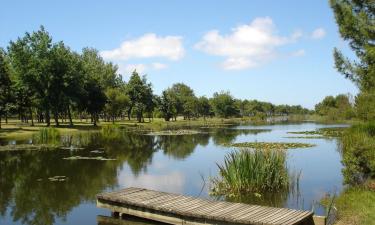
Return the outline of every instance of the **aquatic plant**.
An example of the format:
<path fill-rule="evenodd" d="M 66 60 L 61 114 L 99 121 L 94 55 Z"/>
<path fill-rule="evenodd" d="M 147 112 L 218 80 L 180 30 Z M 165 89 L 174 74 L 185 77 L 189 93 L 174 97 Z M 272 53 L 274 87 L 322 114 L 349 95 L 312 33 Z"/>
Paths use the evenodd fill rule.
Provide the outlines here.
<path fill-rule="evenodd" d="M 35 139 L 38 144 L 45 144 L 58 145 L 60 141 L 60 133 L 58 129 L 51 127 L 47 127 L 49 128 L 42 128 L 35 134 L 34 135 L 34 141 Z"/>
<path fill-rule="evenodd" d="M 219 176 L 211 179 L 212 185 L 211 194 L 215 195 L 236 196 L 246 193 L 261 193 L 267 191 L 276 192 L 284 190 L 288 190 L 291 184 L 291 177 L 288 172 L 286 161 L 286 153 L 282 151 L 272 151 L 243 149 L 231 152 L 225 156 L 224 163 L 221 165 L 217 164 L 219 171 Z"/>
<path fill-rule="evenodd" d="M 302 143 L 279 142 L 278 142 L 245 142 L 241 143 L 235 143 L 228 145 L 232 147 L 244 148 L 248 148 L 266 150 L 281 150 L 299 148 L 305 148 L 312 147 L 316 146 L 314 144 Z"/>
<path fill-rule="evenodd" d="M 346 127 L 328 127 L 326 128 L 321 128 L 316 130 L 310 131 L 297 131 L 287 132 L 290 134 L 296 134 L 313 135 L 318 135 L 315 137 L 341 137 L 346 129 L 348 128 Z"/>
<path fill-rule="evenodd" d="M 191 135 L 203 133 L 203 131 L 193 130 L 162 130 L 164 131 L 159 131 L 151 132 L 145 135 L 150 135 L 155 136 L 153 135 L 162 136 L 166 136 L 183 135 Z"/>
<path fill-rule="evenodd" d="M 122 131 L 120 126 L 116 124 L 112 124 L 110 125 L 106 125 L 102 126 L 101 130 L 101 134 L 104 139 L 109 140 L 117 139 L 121 138 L 122 134 Z"/>
<path fill-rule="evenodd" d="M 105 158 L 101 156 L 95 157 L 76 156 L 73 156 L 64 158 L 62 159 L 66 160 L 91 160 L 106 161 L 113 161 L 117 159 Z"/>

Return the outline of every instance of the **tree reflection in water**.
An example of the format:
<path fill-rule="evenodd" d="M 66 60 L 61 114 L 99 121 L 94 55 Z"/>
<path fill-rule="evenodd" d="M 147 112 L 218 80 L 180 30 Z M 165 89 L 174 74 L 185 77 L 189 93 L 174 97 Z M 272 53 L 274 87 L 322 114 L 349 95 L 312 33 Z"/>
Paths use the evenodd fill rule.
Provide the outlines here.
<path fill-rule="evenodd" d="M 109 188 L 114 188 L 118 186 L 118 172 L 125 165 L 129 166 L 134 176 L 147 171 L 147 167 L 152 163 L 153 154 L 159 150 L 175 159 L 183 159 L 191 155 L 198 145 L 204 146 L 208 145 L 211 136 L 214 143 L 223 143 L 234 140 L 239 134 L 245 134 L 250 131 L 228 129 L 215 129 L 208 132 L 192 135 L 166 136 L 155 136 L 143 135 L 119 130 L 116 135 L 106 136 L 99 132 L 84 132 L 73 135 L 62 135 L 61 140 L 61 145 L 69 148 L 52 151 L 34 151 L 0 152 L 0 217 L 11 216 L 13 220 L 25 224 L 47 225 L 55 223 L 57 219 L 64 221 L 71 210 L 84 202 L 95 202 L 95 195 Z M 90 157 L 101 156 L 107 158 L 114 158 L 114 161 L 81 160 L 64 160 L 64 158 L 76 155 Z M 66 181 L 52 181 L 47 178 L 56 176 L 67 176 Z M 32 140 L 19 143 L 32 143 Z"/>

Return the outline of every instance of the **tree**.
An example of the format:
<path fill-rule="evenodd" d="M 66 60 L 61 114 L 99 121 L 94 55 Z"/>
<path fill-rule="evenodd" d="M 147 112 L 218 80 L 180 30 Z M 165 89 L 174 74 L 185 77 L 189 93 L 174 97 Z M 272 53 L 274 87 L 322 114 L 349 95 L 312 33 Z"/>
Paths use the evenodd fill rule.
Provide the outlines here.
<path fill-rule="evenodd" d="M 202 115 L 205 120 L 206 118 L 206 117 L 211 115 L 212 111 L 212 108 L 209 102 L 209 99 L 204 96 L 198 98 L 198 112 L 201 117 Z"/>
<path fill-rule="evenodd" d="M 216 115 L 220 117 L 224 117 L 226 118 L 231 116 L 235 116 L 239 115 L 239 110 L 235 105 L 235 101 L 233 97 L 231 96 L 229 92 L 223 92 L 223 91 L 219 93 L 214 93 L 212 100 L 213 107 Z"/>
<path fill-rule="evenodd" d="M 174 101 L 175 99 L 171 96 L 171 92 L 169 90 L 165 90 L 163 91 L 158 103 L 159 109 L 160 113 L 161 111 L 162 116 L 165 120 L 166 121 L 170 121 L 170 120 L 177 112 L 176 105 Z"/>
<path fill-rule="evenodd" d="M 150 109 L 150 104 L 152 104 L 153 95 L 152 90 L 151 84 L 147 82 L 146 77 L 141 78 L 138 73 L 134 70 L 127 85 L 127 86 L 126 90 L 130 100 L 130 105 L 128 111 L 128 118 L 130 121 L 131 114 L 133 110 L 137 118 L 138 122 L 142 122 L 143 120 L 143 113 L 147 110 L 145 109 Z"/>
<path fill-rule="evenodd" d="M 330 0 L 330 4 L 334 12 L 341 36 L 345 40 L 349 42 L 349 46 L 354 52 L 357 58 L 356 60 L 352 60 L 346 57 L 335 47 L 334 52 L 335 66 L 344 76 L 354 82 L 359 87 L 360 92 L 356 100 L 356 105 L 360 112 L 358 115 L 363 119 L 375 119 L 375 113 L 372 111 L 375 107 L 367 105 L 375 103 L 375 28 L 375 21 L 374 17 L 375 13 L 375 5 L 373 0 Z M 371 110 L 366 112 L 362 109 Z"/>
<path fill-rule="evenodd" d="M 330 120 L 345 119 L 349 119 L 353 117 L 354 113 L 353 107 L 351 103 L 348 95 L 340 94 L 342 95 L 337 95 L 336 97 L 332 96 L 328 96 L 324 98 L 322 102 L 318 103 L 315 107 L 315 111 L 320 115 L 323 116 L 327 116 Z M 297 110 L 301 110 L 299 109 L 294 109 Z"/>
<path fill-rule="evenodd" d="M 107 112 L 111 119 L 114 124 L 114 122 L 116 117 L 120 115 L 124 109 L 125 110 L 128 107 L 130 102 L 129 98 L 121 89 L 117 88 L 111 88 L 107 90 L 106 89 L 105 95 L 106 93 L 107 102 L 105 106 L 105 111 Z"/>
<path fill-rule="evenodd" d="M 197 104 L 196 98 L 194 92 L 190 87 L 183 83 L 178 83 L 171 85 L 173 86 L 169 89 L 170 95 L 173 99 L 174 97 L 175 107 L 177 112 L 175 113 L 178 115 L 183 115 L 185 120 L 186 119 L 190 119 L 190 118 L 196 111 Z"/>
<path fill-rule="evenodd" d="M 56 80 L 52 72 L 51 65 L 52 38 L 44 28 L 43 26 L 38 31 L 31 33 L 26 33 L 23 38 L 18 38 L 16 42 L 11 42 L 8 51 L 10 56 L 12 67 L 15 71 L 15 73 L 22 86 L 24 86 L 27 91 L 34 93 L 39 100 L 41 106 L 45 112 L 47 125 L 48 127 L 50 124 L 50 117 L 51 101 L 56 101 L 51 95 L 54 91 L 54 82 Z M 31 108 L 29 112 L 32 112 Z"/>
<path fill-rule="evenodd" d="M 83 93 L 80 99 L 79 109 L 82 111 L 86 111 L 91 114 L 91 119 L 95 126 L 99 118 L 99 114 L 103 111 L 107 100 L 105 93 L 106 90 L 110 88 L 115 88 L 121 86 L 120 78 L 117 74 L 117 67 L 110 63 L 105 63 L 97 50 L 90 48 L 84 48 L 81 56 L 82 64 L 82 68 L 84 80 L 83 85 Z"/>
<path fill-rule="evenodd" d="M 8 63 L 6 60 L 6 55 L 4 50 L 0 48 L 0 129 L 1 127 L 1 119 L 3 115 L 7 113 L 7 106 L 10 102 L 11 94 L 11 87 L 12 83 L 10 78 L 9 67 Z"/>

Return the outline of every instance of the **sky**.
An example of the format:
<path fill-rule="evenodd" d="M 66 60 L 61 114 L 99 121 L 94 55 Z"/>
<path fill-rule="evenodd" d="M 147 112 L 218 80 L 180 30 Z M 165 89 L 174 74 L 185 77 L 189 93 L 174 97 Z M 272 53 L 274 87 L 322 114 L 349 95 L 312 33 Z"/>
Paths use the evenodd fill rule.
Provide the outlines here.
<path fill-rule="evenodd" d="M 190 86 L 198 96 L 205 95 L 209 98 L 214 92 L 229 91 L 236 98 L 266 101 L 276 104 L 299 104 L 305 107 L 312 108 L 327 95 L 350 94 L 355 95 L 358 91 L 356 87 L 335 70 L 332 53 L 334 46 L 351 56 L 346 42 L 341 39 L 328 0 L 285 0 L 281 1 L 269 0 L 191 0 L 187 1 L 167 0 L 102 1 L 96 0 L 34 1 L 2 0 L 0 18 L 0 47 L 6 48 L 10 41 L 36 30 L 43 25 L 55 42 L 62 41 L 78 53 L 85 47 L 92 47 L 97 49 L 106 61 L 116 63 L 124 80 L 128 80 L 134 68 L 153 84 L 154 92 L 158 94 L 175 83 L 182 82 Z"/>

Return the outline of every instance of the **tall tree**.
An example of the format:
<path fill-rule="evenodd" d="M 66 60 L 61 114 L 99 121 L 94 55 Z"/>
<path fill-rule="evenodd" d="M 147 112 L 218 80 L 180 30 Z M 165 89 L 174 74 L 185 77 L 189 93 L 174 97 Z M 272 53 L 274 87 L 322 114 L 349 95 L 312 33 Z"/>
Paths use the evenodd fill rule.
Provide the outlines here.
<path fill-rule="evenodd" d="M 375 105 L 373 105 L 375 102 L 375 5 L 373 0 L 330 0 L 330 4 L 334 12 L 341 36 L 345 40 L 349 42 L 349 45 L 358 59 L 352 60 L 344 56 L 336 47 L 334 50 L 335 66 L 345 77 L 351 80 L 359 87 L 360 91 L 359 95 L 357 96 L 356 103 L 361 118 L 366 120 L 375 119 Z"/>
<path fill-rule="evenodd" d="M 146 110 L 148 104 L 149 105 L 152 100 L 153 96 L 151 84 L 147 82 L 146 77 L 141 78 L 137 72 L 138 71 L 134 70 L 127 85 L 127 93 L 130 99 L 130 106 L 128 110 L 128 118 L 130 121 L 131 113 L 133 112 L 135 113 L 137 118 L 138 122 L 142 122 L 143 120 L 143 114 Z"/>
<path fill-rule="evenodd" d="M 1 127 L 1 119 L 3 115 L 7 113 L 7 106 L 10 102 L 11 94 L 11 87 L 12 83 L 10 78 L 10 74 L 8 62 L 6 60 L 6 55 L 4 50 L 0 48 L 0 129 Z"/>
<path fill-rule="evenodd" d="M 39 100 L 41 106 L 45 113 L 46 121 L 48 127 L 50 124 L 50 119 L 51 101 L 55 100 L 51 98 L 54 91 L 53 83 L 56 79 L 52 73 L 51 66 L 51 60 L 52 38 L 46 30 L 41 26 L 39 30 L 32 33 L 26 33 L 23 38 L 18 38 L 16 42 L 11 42 L 8 50 L 11 60 L 12 66 L 16 72 L 15 72 L 22 86 L 24 86 L 27 91 L 34 93 Z"/>
<path fill-rule="evenodd" d="M 239 109 L 236 107 L 234 98 L 233 98 L 229 92 L 223 92 L 223 91 L 219 93 L 214 93 L 212 100 L 212 104 L 216 115 L 220 117 L 225 117 L 225 118 L 239 115 Z"/>
<path fill-rule="evenodd" d="M 113 123 L 114 123 L 116 117 L 120 116 L 123 110 L 124 110 L 129 106 L 130 100 L 128 96 L 119 88 L 111 88 L 105 91 L 105 93 L 107 98 L 107 102 L 105 106 L 105 110 L 106 112 L 110 117 Z"/>

